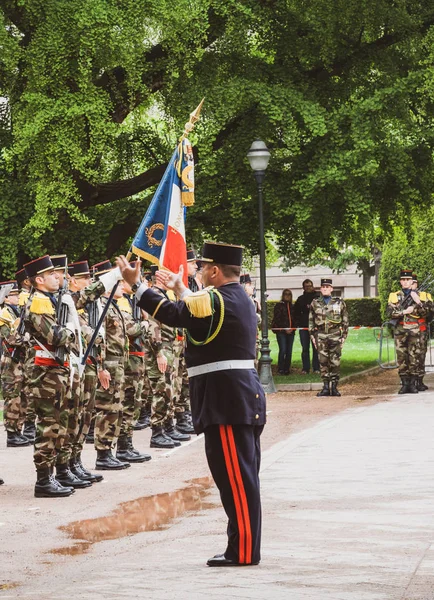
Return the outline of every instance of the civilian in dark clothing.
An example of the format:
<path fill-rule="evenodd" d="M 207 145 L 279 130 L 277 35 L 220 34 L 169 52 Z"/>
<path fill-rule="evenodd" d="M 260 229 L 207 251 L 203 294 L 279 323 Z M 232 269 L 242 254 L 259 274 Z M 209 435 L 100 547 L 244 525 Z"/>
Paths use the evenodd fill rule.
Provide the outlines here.
<path fill-rule="evenodd" d="M 314 298 L 317 298 L 321 295 L 315 291 L 312 281 L 306 278 L 302 285 L 304 291 L 302 295 L 298 297 L 294 305 L 294 319 L 298 327 L 307 329 L 299 331 L 302 348 L 302 373 L 307 374 L 310 370 L 310 345 L 312 345 L 312 366 L 314 372 L 319 372 L 320 368 L 319 364 L 318 353 L 316 349 L 311 341 L 308 329 L 310 304 Z"/>
<path fill-rule="evenodd" d="M 283 375 L 289 375 L 292 356 L 292 351 L 295 334 L 292 311 L 292 292 L 288 289 L 284 289 L 282 293 L 281 301 L 276 304 L 274 308 L 274 313 L 271 328 L 275 332 L 279 348 L 278 361 L 278 374 Z"/>

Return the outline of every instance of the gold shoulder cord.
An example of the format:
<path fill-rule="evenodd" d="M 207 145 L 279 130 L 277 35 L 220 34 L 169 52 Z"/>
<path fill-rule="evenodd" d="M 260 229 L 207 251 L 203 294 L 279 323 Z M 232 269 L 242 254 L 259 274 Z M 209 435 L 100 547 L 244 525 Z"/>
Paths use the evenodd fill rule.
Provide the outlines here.
<path fill-rule="evenodd" d="M 187 338 L 193 345 L 200 346 L 206 345 L 215 339 L 220 331 L 223 324 L 225 311 L 224 302 L 222 295 L 216 289 L 210 290 L 211 302 L 213 313 L 211 320 L 210 327 L 207 334 L 206 338 L 202 341 L 198 341 L 192 338 L 187 330 Z M 214 292 L 219 299 L 220 303 L 220 317 L 215 332 L 210 336 L 214 320 Z"/>

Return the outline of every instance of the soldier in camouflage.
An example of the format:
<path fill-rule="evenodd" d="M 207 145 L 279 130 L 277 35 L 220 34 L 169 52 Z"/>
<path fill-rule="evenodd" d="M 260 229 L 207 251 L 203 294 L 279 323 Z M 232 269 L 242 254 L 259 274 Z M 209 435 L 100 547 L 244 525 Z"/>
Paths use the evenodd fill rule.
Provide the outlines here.
<path fill-rule="evenodd" d="M 434 308 L 432 298 L 430 293 L 421 290 L 419 297 L 423 306 L 427 312 L 426 317 L 422 317 L 419 319 L 420 331 L 420 354 L 418 364 L 418 370 L 416 384 L 418 391 L 424 391 L 428 390 L 428 386 L 423 381 L 425 374 L 425 366 L 429 335 L 428 329 L 432 318 Z M 412 291 L 417 291 L 418 287 L 418 279 L 417 274 L 413 273 Z"/>
<path fill-rule="evenodd" d="M 331 295 L 333 291 L 332 280 L 328 278 L 322 278 L 320 288 L 321 296 L 312 301 L 309 314 L 309 331 L 312 341 L 318 352 L 323 389 L 316 396 L 340 396 L 337 386 L 339 380 L 341 352 L 343 344 L 348 334 L 348 328 L 349 324 L 347 308 L 343 300 L 339 297 L 335 297 Z"/>
<path fill-rule="evenodd" d="M 411 270 L 403 269 L 400 275 L 401 290 L 391 293 L 389 296 L 386 314 L 392 321 L 394 325 L 394 336 L 399 375 L 401 379 L 401 387 L 398 394 L 413 393 L 418 393 L 417 383 L 419 376 L 422 349 L 421 340 L 421 329 L 424 325 L 419 320 L 426 318 L 428 312 L 417 292 L 412 290 L 413 278 Z"/>
<path fill-rule="evenodd" d="M 16 334 L 17 322 L 19 321 L 18 296 L 19 292 L 17 282 L 8 282 L 0 283 L 2 295 L 7 294 L 0 312 L 0 336 L 2 345 L 1 366 L 1 375 L 2 391 L 4 402 L 4 423 L 7 434 L 7 447 L 21 447 L 30 445 L 30 441 L 22 434 L 22 430 L 25 416 L 25 403 L 22 398 L 23 394 L 23 366 L 27 343 Z"/>

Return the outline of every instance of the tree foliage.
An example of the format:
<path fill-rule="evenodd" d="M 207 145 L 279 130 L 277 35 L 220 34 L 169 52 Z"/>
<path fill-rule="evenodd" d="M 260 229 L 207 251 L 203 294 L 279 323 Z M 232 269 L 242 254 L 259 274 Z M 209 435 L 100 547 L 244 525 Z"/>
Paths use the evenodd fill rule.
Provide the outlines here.
<path fill-rule="evenodd" d="M 253 138 L 261 137 L 273 151 L 265 182 L 265 225 L 290 265 L 310 257 L 318 246 L 329 253 L 336 244 L 369 247 L 375 222 L 386 229 L 413 208 L 429 205 L 433 189 L 433 38 L 434 8 L 429 1 L 348 0 L 331 3 L 325 0 L 181 0 L 6 0 L 0 1 L 0 94 L 8 99 L 0 111 L 0 170 L 2 219 L 0 245 L 0 270 L 9 275 L 15 263 L 39 252 L 65 250 L 75 257 L 103 258 L 125 248 L 142 217 L 190 111 L 206 96 L 205 111 L 193 137 L 197 159 L 197 204 L 188 212 L 188 240 L 199 243 L 204 236 L 245 244 L 253 254 L 258 250 L 256 186 L 245 156 Z"/>

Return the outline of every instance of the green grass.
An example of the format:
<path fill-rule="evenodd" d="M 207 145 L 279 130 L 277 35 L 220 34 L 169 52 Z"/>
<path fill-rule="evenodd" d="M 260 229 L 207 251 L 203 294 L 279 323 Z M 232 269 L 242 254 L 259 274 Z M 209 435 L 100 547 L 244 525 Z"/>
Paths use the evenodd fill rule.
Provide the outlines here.
<path fill-rule="evenodd" d="M 350 330 L 349 334 L 342 351 L 341 368 L 341 377 L 361 371 L 377 365 L 379 346 L 377 339 L 379 332 L 379 328 L 373 329 Z M 301 356 L 301 346 L 298 333 L 296 331 L 292 355 L 291 374 L 287 376 L 274 374 L 274 379 L 275 383 L 298 383 L 321 382 L 320 376 L 312 374 L 306 375 L 301 374 L 302 367 Z M 275 334 L 270 332 L 270 336 L 271 356 L 273 360 L 273 373 L 277 369 L 278 347 Z"/>

